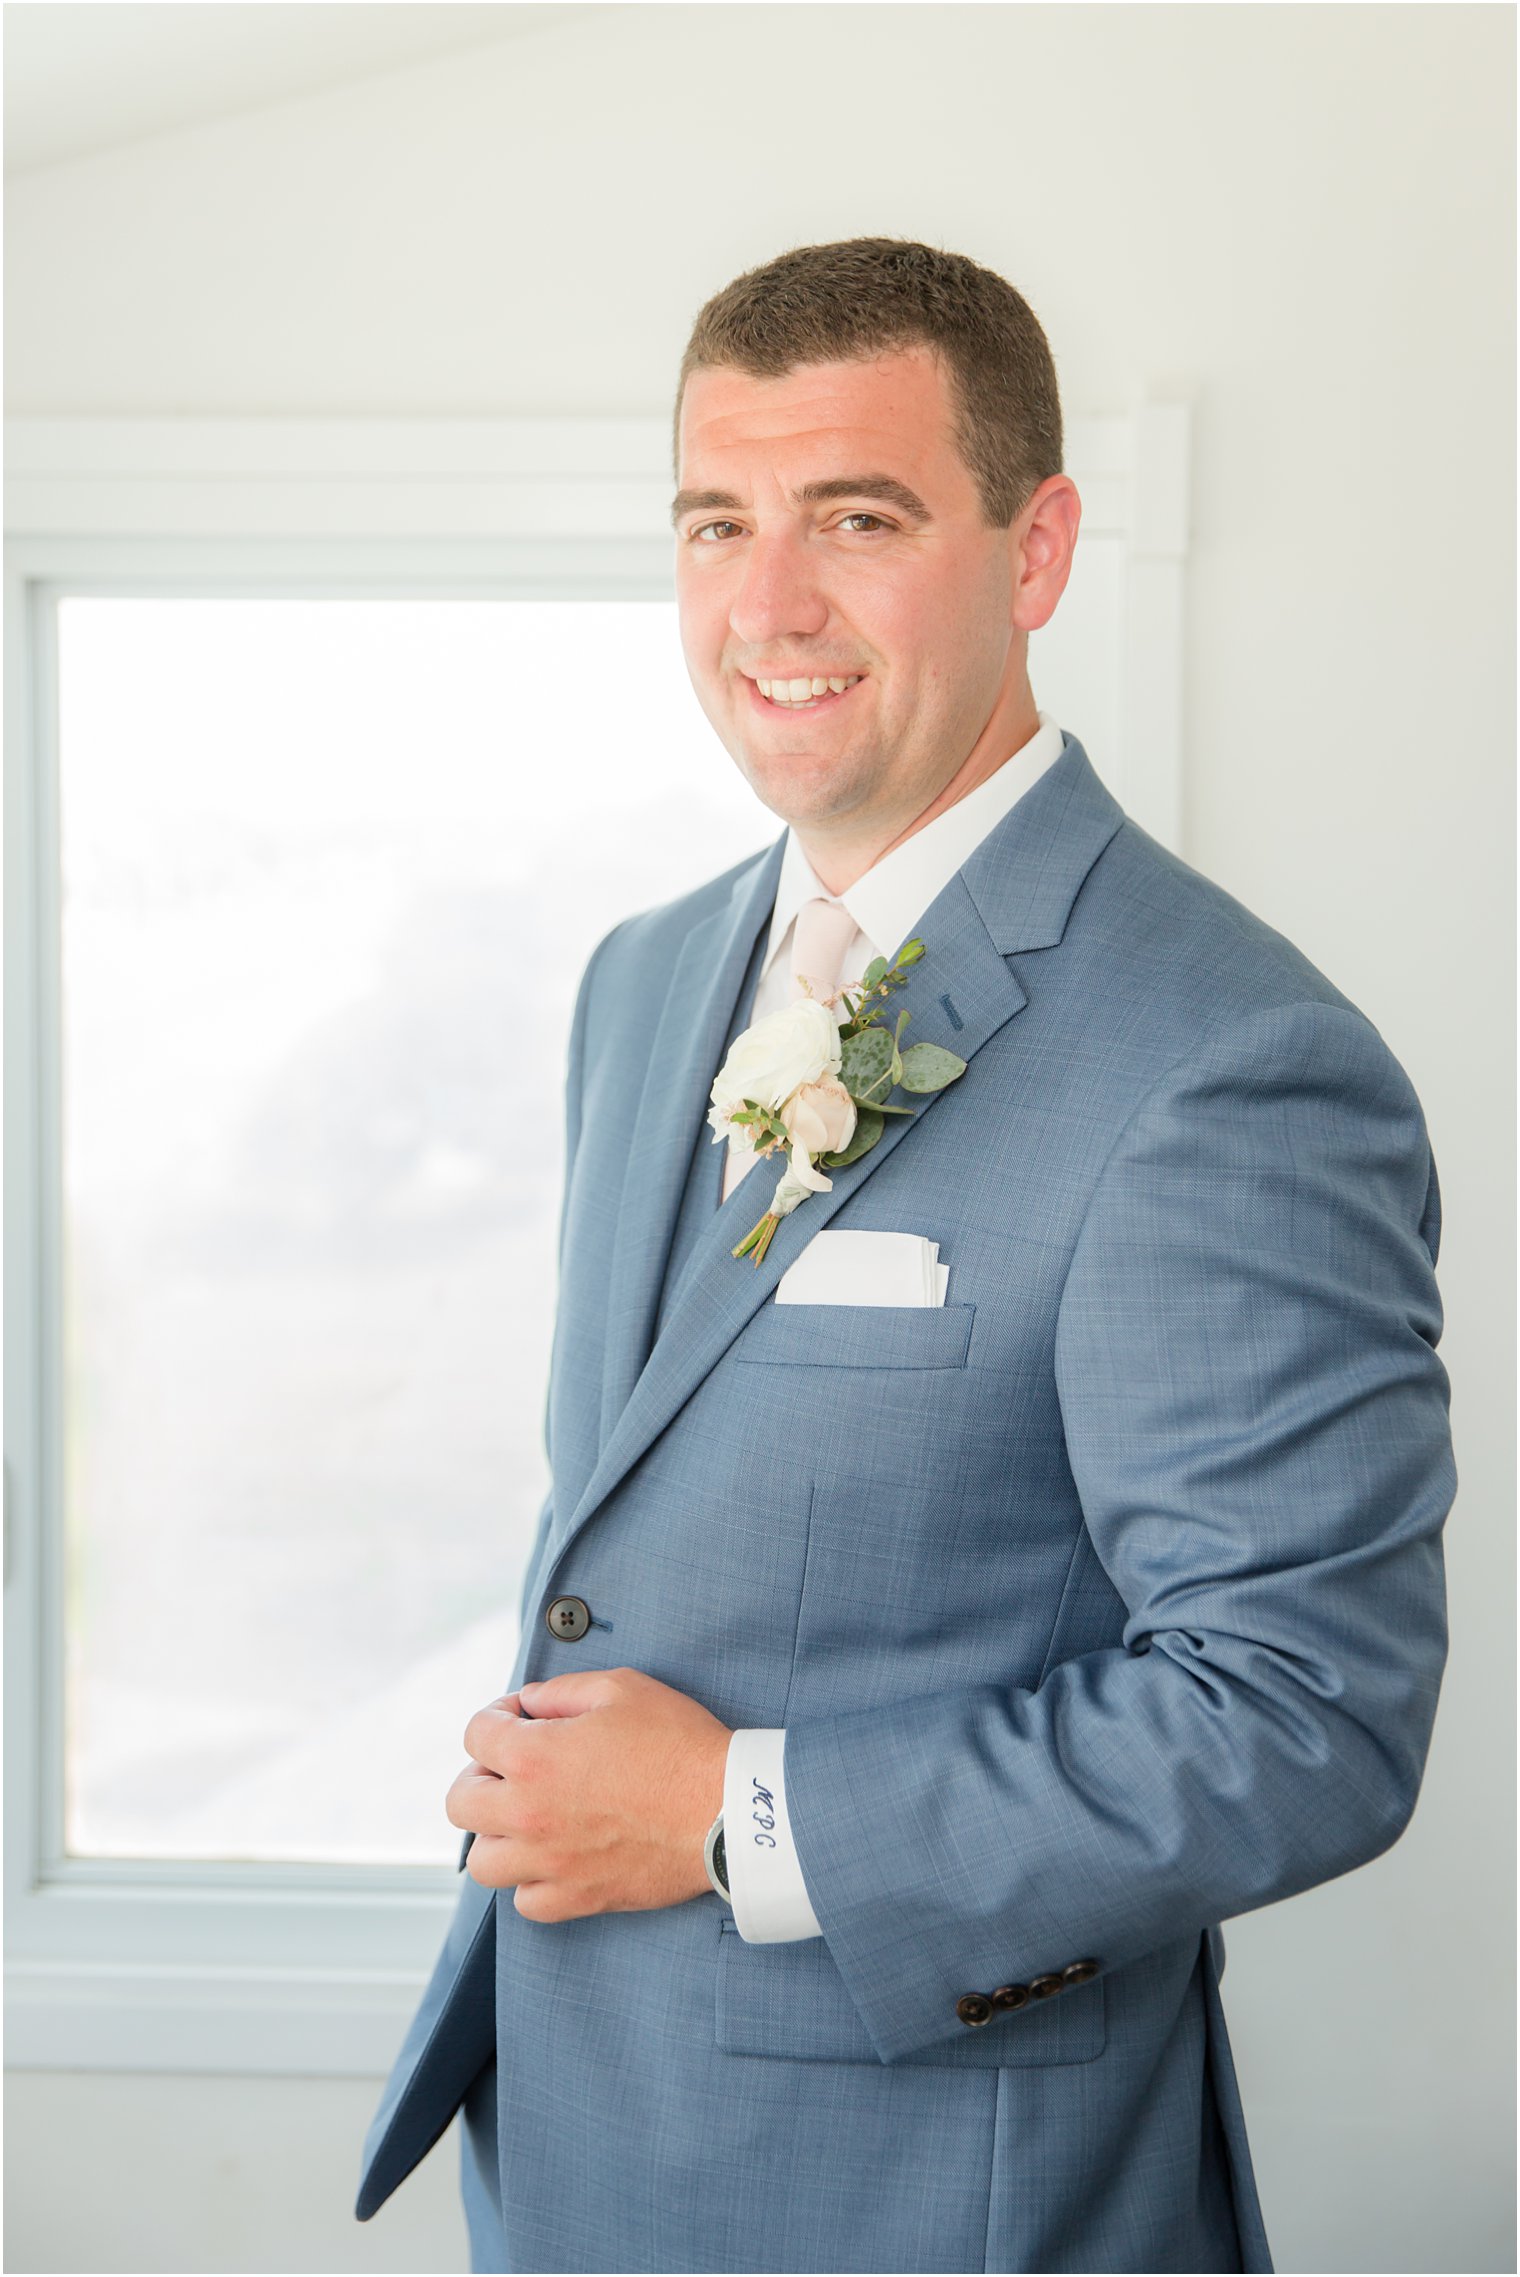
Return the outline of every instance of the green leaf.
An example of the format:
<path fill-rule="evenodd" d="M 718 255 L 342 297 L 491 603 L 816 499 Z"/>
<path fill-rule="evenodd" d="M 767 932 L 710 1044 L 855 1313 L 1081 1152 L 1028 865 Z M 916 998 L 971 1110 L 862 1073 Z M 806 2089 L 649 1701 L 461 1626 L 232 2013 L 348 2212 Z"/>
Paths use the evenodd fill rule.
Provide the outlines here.
<path fill-rule="evenodd" d="M 893 1041 L 885 1029 L 873 1026 L 859 1029 L 842 1044 L 840 1079 L 846 1089 L 857 1101 L 868 1096 L 874 1088 L 887 1089 L 893 1054 Z"/>
<path fill-rule="evenodd" d="M 902 1072 L 899 1079 L 904 1089 L 920 1094 L 937 1092 L 966 1072 L 967 1063 L 951 1052 L 933 1044 L 919 1043 L 902 1056 Z"/>
<path fill-rule="evenodd" d="M 874 1108 L 865 1108 L 859 1112 L 856 1128 L 847 1147 L 837 1152 L 823 1155 L 819 1159 L 826 1168 L 844 1168 L 862 1156 L 880 1139 L 885 1126 L 882 1112 Z"/>
<path fill-rule="evenodd" d="M 753 1146 L 758 1152 L 769 1139 L 776 1139 L 784 1144 L 788 1141 L 785 1127 L 771 1110 L 748 1103 L 731 1114 L 730 1120 L 736 1125 L 748 1129 Z"/>
<path fill-rule="evenodd" d="M 894 961 L 894 967 L 910 966 L 920 960 L 925 953 L 925 943 L 917 937 L 911 939 L 900 948 Z"/>
<path fill-rule="evenodd" d="M 867 990 L 872 989 L 882 980 L 888 969 L 885 957 L 877 956 L 867 967 L 862 977 Z"/>

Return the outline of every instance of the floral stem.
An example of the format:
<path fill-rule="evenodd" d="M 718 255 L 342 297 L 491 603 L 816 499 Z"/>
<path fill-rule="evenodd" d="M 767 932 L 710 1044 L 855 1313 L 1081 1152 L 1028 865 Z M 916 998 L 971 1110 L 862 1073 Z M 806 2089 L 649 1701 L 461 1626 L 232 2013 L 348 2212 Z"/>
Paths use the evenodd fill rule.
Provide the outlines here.
<path fill-rule="evenodd" d="M 775 1214 L 767 1213 L 731 1252 L 735 1259 L 753 1251 L 752 1263 L 758 1268 L 761 1263 L 780 1220 Z"/>

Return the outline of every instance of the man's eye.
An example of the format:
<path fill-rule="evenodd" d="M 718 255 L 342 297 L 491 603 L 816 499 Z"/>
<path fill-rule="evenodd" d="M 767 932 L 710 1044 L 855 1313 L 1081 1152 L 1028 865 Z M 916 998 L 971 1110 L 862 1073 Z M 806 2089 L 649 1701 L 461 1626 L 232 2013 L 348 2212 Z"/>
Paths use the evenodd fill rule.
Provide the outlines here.
<path fill-rule="evenodd" d="M 739 526 L 731 522 L 724 521 L 700 526 L 692 533 L 694 538 L 700 539 L 706 537 L 712 530 L 733 529 Z"/>
<path fill-rule="evenodd" d="M 841 518 L 841 526 L 846 522 L 867 522 L 875 524 L 879 528 L 888 527 L 882 518 L 863 510 L 858 510 L 850 513 Z"/>

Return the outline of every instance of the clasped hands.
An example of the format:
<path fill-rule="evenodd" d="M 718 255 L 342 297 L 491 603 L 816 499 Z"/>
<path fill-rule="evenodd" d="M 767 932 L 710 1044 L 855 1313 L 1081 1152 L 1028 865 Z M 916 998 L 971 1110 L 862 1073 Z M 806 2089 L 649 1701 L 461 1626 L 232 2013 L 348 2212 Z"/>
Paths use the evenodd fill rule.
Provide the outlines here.
<path fill-rule="evenodd" d="M 606 1912 L 654 1909 L 681 1903 L 711 1889 L 702 1856 L 706 1832 L 721 1809 L 729 1730 L 695 1700 L 634 1668 L 565 1673 L 499 1697 L 471 1717 L 463 1737 L 471 1762 L 450 1787 L 445 1810 L 455 1827 L 475 1832 L 466 1865 L 475 1882 L 490 1888 L 515 1888 L 515 1909 L 531 1921 L 554 1922 Z"/>

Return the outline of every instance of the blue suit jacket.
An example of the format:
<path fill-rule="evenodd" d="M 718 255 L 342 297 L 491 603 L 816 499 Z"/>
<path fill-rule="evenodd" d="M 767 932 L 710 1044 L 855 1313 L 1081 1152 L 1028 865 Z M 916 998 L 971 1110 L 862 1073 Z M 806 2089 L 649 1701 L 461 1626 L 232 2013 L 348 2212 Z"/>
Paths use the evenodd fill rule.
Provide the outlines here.
<path fill-rule="evenodd" d="M 915 927 L 928 946 L 905 994 L 915 1038 L 957 1051 L 969 1070 L 783 1222 L 761 1269 L 729 1255 L 765 1199 L 752 1179 L 722 1205 L 704 1109 L 775 890 L 783 841 L 686 898 L 617 926 L 587 967 L 572 1028 L 560 1296 L 548 1413 L 553 1486 L 527 1577 L 517 1682 L 576 1667 L 633 1665 L 699 1698 L 730 1726 L 785 1726 L 789 1809 L 821 1940 L 750 1946 L 716 1894 L 662 1911 L 535 1925 L 471 1882 L 367 2140 L 359 2214 L 370 2214 L 434 2140 L 495 2048 L 510 2265 L 522 2270 L 1269 2270 L 1218 1990 L 1221 1921 L 1355 1868 L 1396 1840 L 1416 1801 L 1446 1649 L 1439 1535 L 1455 1489 L 1437 1287 L 1438 1181 L 1418 1098 L 1374 1027 L 1291 944 L 1129 822 L 1070 736 L 1060 758 L 974 852 Z M 926 1233 L 951 1269 L 943 1310 L 773 1304 L 779 1276 L 824 1225 Z M 682 1193 L 710 1174 L 713 1211 L 655 1330 Z M 548 1633 L 543 1608 L 571 1592 L 604 1624 L 573 1644 Z M 1039 1985 L 974 2024 L 964 1996 Z"/>

